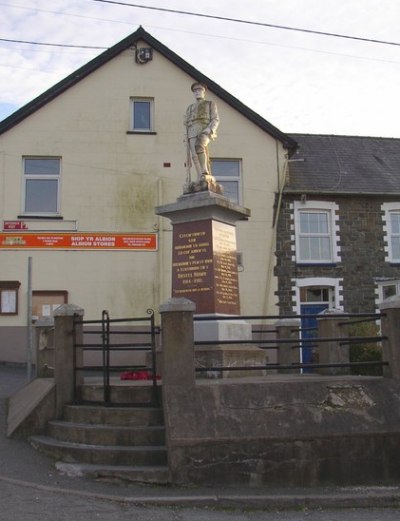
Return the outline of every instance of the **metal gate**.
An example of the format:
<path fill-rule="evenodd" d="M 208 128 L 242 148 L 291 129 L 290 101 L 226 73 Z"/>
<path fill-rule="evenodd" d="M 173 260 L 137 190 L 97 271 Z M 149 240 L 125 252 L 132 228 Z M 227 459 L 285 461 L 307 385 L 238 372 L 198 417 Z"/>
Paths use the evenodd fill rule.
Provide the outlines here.
<path fill-rule="evenodd" d="M 111 399 L 111 384 L 117 380 L 147 380 L 151 387 L 151 401 L 130 402 L 129 405 L 152 406 L 159 403 L 158 380 L 156 361 L 156 341 L 161 329 L 155 325 L 154 313 L 153 309 L 148 309 L 145 317 L 111 319 L 107 310 L 103 310 L 101 320 L 83 320 L 77 315 L 74 320 L 74 377 L 75 403 L 82 403 L 81 393 L 79 388 L 78 381 L 89 381 L 101 386 L 103 390 L 101 402 L 107 405 L 123 405 Z M 137 362 L 138 353 L 143 353 L 141 362 Z"/>

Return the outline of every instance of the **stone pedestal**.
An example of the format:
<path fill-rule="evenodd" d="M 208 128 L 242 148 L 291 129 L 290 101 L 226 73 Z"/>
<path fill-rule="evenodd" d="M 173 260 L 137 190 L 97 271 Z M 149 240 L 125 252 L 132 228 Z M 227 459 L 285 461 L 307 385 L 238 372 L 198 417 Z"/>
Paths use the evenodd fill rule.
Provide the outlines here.
<path fill-rule="evenodd" d="M 156 208 L 156 214 L 170 218 L 173 228 L 172 289 L 172 298 L 188 298 L 196 304 L 196 314 L 223 314 L 236 315 L 240 314 L 237 262 L 236 231 L 236 221 L 243 219 L 247 219 L 250 214 L 249 210 L 233 203 L 227 198 L 209 191 L 183 195 L 175 203 L 166 205 Z"/>
<path fill-rule="evenodd" d="M 251 325 L 243 320 L 227 321 L 219 320 L 219 317 L 229 315 L 236 316 L 240 315 L 239 285 L 238 280 L 236 234 L 236 221 L 247 220 L 250 215 L 249 210 L 232 202 L 227 198 L 214 192 L 203 191 L 195 193 L 182 195 L 175 203 L 164 205 L 156 208 L 156 214 L 169 218 L 173 226 L 172 297 L 189 299 L 196 305 L 196 316 L 207 316 L 207 321 L 195 321 L 194 334 L 195 341 L 225 342 L 231 340 L 251 340 Z M 236 346 L 222 346 L 210 345 L 195 349 L 199 357 L 205 365 L 223 365 L 227 359 L 227 353 L 231 353 L 230 357 L 238 358 L 239 351 Z M 254 350 L 262 351 L 265 360 L 265 352 L 251 346 L 241 346 L 240 361 L 244 363 L 246 349 L 251 356 L 254 361 Z M 235 363 L 230 359 L 229 364 Z"/>

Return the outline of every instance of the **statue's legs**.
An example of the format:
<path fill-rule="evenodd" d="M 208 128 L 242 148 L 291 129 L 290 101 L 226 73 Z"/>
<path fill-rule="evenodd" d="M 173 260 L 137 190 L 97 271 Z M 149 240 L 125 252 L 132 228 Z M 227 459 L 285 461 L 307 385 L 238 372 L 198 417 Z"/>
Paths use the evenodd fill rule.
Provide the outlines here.
<path fill-rule="evenodd" d="M 190 139 L 190 147 L 192 162 L 194 165 L 196 170 L 198 182 L 203 174 L 209 174 L 209 166 L 208 149 L 208 145 L 210 141 L 209 137 L 204 134 L 200 134 L 197 138 Z"/>

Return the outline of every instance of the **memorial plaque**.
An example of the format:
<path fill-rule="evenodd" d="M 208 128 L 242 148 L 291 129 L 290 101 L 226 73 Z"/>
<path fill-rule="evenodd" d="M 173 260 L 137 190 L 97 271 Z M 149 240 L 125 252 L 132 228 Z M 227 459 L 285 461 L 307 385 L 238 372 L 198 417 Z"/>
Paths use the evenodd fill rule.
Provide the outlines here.
<path fill-rule="evenodd" d="M 213 234 L 214 274 L 215 299 L 217 312 L 227 314 L 240 314 L 239 297 L 239 289 L 237 265 L 236 231 L 234 226 L 216 221 L 212 221 Z"/>
<path fill-rule="evenodd" d="M 192 222 L 178 223 L 173 227 L 172 297 L 183 297 L 193 301 L 196 305 L 196 313 L 201 314 L 209 313 L 240 314 L 236 250 L 236 231 L 234 226 L 210 219 Z"/>

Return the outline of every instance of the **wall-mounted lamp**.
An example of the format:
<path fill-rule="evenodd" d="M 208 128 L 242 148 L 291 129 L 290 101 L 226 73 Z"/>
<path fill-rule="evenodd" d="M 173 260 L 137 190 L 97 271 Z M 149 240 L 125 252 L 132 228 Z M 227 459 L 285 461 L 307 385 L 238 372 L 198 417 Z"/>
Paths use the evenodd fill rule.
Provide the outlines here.
<path fill-rule="evenodd" d="M 149 48 L 141 47 L 143 48 L 136 48 L 135 57 L 136 63 L 141 64 L 145 64 L 152 60 L 153 56 L 153 49 Z"/>

